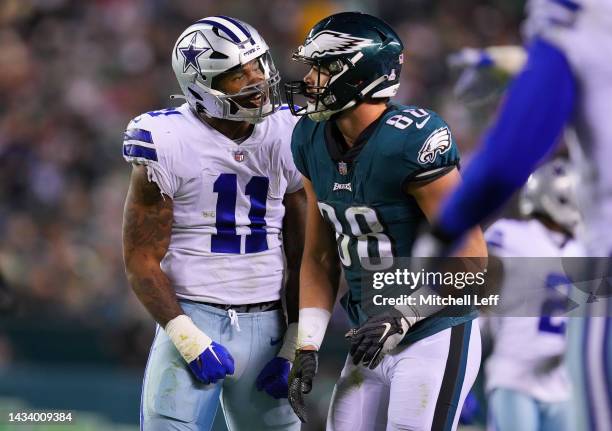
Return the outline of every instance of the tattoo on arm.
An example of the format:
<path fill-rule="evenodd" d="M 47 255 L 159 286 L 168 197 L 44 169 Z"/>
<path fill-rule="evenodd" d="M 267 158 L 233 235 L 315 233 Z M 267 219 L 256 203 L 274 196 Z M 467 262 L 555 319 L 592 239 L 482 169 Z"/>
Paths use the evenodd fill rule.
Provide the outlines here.
<path fill-rule="evenodd" d="M 124 262 L 128 280 L 139 299 L 158 323 L 163 326 L 170 320 L 183 312 L 177 302 L 175 293 L 167 277 L 160 268 L 160 263 L 166 252 L 169 245 L 173 218 L 173 204 L 171 199 L 163 196 L 155 183 L 149 181 L 145 167 L 134 165 L 132 173 L 128 193 L 125 204 L 123 223 L 123 242 Z"/>

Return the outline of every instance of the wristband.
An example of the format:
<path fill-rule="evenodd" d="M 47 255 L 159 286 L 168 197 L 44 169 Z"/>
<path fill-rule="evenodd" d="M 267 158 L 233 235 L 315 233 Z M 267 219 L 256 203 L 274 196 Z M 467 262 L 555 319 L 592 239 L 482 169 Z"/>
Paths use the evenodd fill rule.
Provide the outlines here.
<path fill-rule="evenodd" d="M 313 346 L 318 350 L 319 350 L 323 340 L 327 326 L 331 317 L 331 313 L 325 309 L 311 307 L 313 308 L 303 308 L 299 310 L 299 322 L 297 348 L 299 349 L 306 346 Z"/>
<path fill-rule="evenodd" d="M 212 342 L 211 338 L 199 329 L 188 316 L 183 314 L 176 317 L 168 322 L 165 327 L 165 331 L 174 344 L 181 355 L 187 363 L 190 363 L 198 357 Z"/>
<path fill-rule="evenodd" d="M 298 323 L 294 322 L 289 324 L 286 331 L 284 335 L 283 344 L 277 356 L 281 357 L 293 362 L 297 348 L 298 334 Z"/>

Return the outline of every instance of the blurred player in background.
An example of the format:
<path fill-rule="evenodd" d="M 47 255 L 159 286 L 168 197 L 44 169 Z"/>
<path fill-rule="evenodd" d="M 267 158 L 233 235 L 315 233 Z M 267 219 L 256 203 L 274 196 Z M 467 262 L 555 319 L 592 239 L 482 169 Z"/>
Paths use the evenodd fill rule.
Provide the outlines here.
<path fill-rule="evenodd" d="M 528 264 L 525 260 L 511 258 L 557 258 L 582 255 L 583 251 L 573 237 L 580 218 L 575 193 L 575 176 L 570 165 L 561 158 L 539 168 L 529 179 L 520 196 L 520 212 L 529 218 L 524 220 L 500 219 L 485 232 L 490 254 L 503 258 L 503 280 L 500 292 L 505 303 L 502 315 L 486 317 L 481 322 L 486 334 L 492 338 L 493 352 L 485 363 L 485 381 L 489 408 L 488 421 L 490 431 L 569 431 L 574 430 L 571 384 L 565 362 L 567 317 L 553 316 L 555 308 L 565 310 L 568 292 L 563 292 L 571 283 L 563 270 L 560 259 L 534 259 Z M 530 315 L 526 308 L 541 307 L 541 317 L 525 317 Z M 529 289 L 528 296 L 529 306 L 525 307 L 525 289 Z M 533 284 L 536 280 L 542 284 L 539 288 Z"/>
<path fill-rule="evenodd" d="M 398 90 L 403 58 L 403 45 L 396 33 L 382 20 L 366 14 L 348 12 L 329 16 L 314 26 L 292 58 L 307 64 L 310 69 L 303 80 L 287 84 L 287 98 L 292 111 L 301 117 L 293 133 L 292 150 L 296 165 L 303 175 L 308 202 L 307 237 L 301 271 L 299 348 L 290 379 L 289 399 L 299 416 L 304 417 L 303 394 L 310 392 L 317 365 L 317 357 L 336 297 L 341 262 L 349 289 L 342 302 L 356 330 L 350 331 L 351 350 L 333 394 L 327 422 L 327 430 L 368 431 L 390 429 L 455 430 L 463 401 L 476 376 L 480 361 L 480 336 L 473 308 L 465 307 L 457 317 L 430 316 L 417 307 L 398 307 L 373 316 L 367 316 L 361 305 L 361 279 L 363 270 L 384 270 L 393 256 L 408 256 L 419 224 L 435 213 L 441 200 L 459 182 L 459 155 L 448 126 L 435 112 L 414 106 L 405 106 L 389 102 Z M 471 232 L 464 256 L 486 256 L 482 234 L 478 228 Z M 308 101 L 304 108 L 294 107 L 293 100 L 298 94 Z"/>
<path fill-rule="evenodd" d="M 181 34 L 172 53 L 172 65 L 187 103 L 179 107 L 144 113 L 131 121 L 125 133 L 123 155 L 133 167 L 124 216 L 124 259 L 130 285 L 158 324 L 143 383 L 141 423 L 145 430 L 210 430 L 220 401 L 229 430 L 299 430 L 299 422 L 287 402 L 287 377 L 295 349 L 299 265 L 303 243 L 304 196 L 300 176 L 292 162 L 289 137 L 295 121 L 288 110 L 279 109 L 279 78 L 265 41 L 252 26 L 230 17 L 216 16 L 200 19 Z M 289 326 L 287 331 L 281 301 L 285 275 Z M 285 274 L 283 248 L 289 271 Z"/>
<path fill-rule="evenodd" d="M 612 175 L 608 162 L 612 157 L 612 126 L 609 119 L 612 96 L 612 63 L 608 59 L 612 57 L 612 3 L 606 0 L 533 0 L 528 3 L 528 17 L 524 29 L 529 39 L 527 63 L 511 85 L 497 120 L 486 135 L 482 146 L 464 173 L 464 181 L 443 207 L 432 229 L 433 234 L 420 240 L 418 248 L 441 251 L 458 242 L 467 230 L 501 207 L 516 189 L 524 183 L 537 164 L 554 146 L 566 126 L 571 127 L 578 144 L 570 147 L 572 159 L 576 161 L 580 176 L 579 204 L 584 217 L 586 249 L 590 256 L 608 257 L 612 255 Z M 610 406 L 612 402 L 612 362 L 608 360 L 612 352 L 610 317 L 586 317 L 582 323 L 580 347 L 581 352 L 582 392 L 587 403 L 585 416 L 589 429 L 607 430 L 612 422 Z M 589 304 L 590 316 L 610 316 L 610 300 Z"/>

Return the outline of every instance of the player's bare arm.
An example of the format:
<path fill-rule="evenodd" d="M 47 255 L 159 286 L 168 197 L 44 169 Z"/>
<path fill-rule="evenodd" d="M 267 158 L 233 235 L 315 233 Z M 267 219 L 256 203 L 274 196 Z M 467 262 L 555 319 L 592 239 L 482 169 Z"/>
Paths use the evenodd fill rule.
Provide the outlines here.
<path fill-rule="evenodd" d="M 173 217 L 173 200 L 162 194 L 155 182 L 149 182 L 145 166 L 133 165 L 129 188 L 124 210 L 123 235 L 124 262 L 128 280 L 138 298 L 153 317 L 164 329 L 197 378 L 206 383 L 212 383 L 228 374 L 233 374 L 234 366 L 231 356 L 194 325 L 190 318 L 186 316 L 177 301 L 175 293 L 168 278 L 161 269 L 160 263 L 169 247 Z M 221 365 L 211 370 L 205 367 L 211 363 L 210 358 L 212 354 Z M 209 352 L 216 348 L 216 354 Z"/>
<path fill-rule="evenodd" d="M 289 390 L 288 397 L 293 409 L 302 422 L 306 422 L 306 412 L 303 396 L 311 391 L 318 364 L 318 351 L 322 342 L 327 325 L 331 316 L 338 289 L 340 273 L 340 264 L 337 253 L 334 235 L 327 224 L 323 219 L 318 208 L 316 195 L 310 181 L 304 177 L 303 182 L 307 202 L 306 223 L 306 237 L 300 272 L 299 319 L 299 326 L 296 356 L 289 380 Z"/>
<path fill-rule="evenodd" d="M 308 179 L 304 178 L 304 188 L 307 199 L 306 239 L 300 274 L 300 309 L 309 308 L 320 308 L 332 312 L 338 288 L 340 273 L 340 267 L 334 235 L 329 226 L 322 217 L 317 205 L 317 199 L 311 183 Z"/>
<path fill-rule="evenodd" d="M 300 268 L 304 246 L 305 236 L 306 210 L 306 192 L 302 189 L 293 193 L 286 194 L 284 198 L 285 214 L 283 221 L 283 242 L 285 254 L 287 262 L 287 279 L 285 287 L 285 292 L 288 321 L 289 323 L 298 322 L 299 294 L 299 288 Z"/>
<path fill-rule="evenodd" d="M 290 361 L 294 363 L 298 340 L 298 325 L 300 286 L 299 280 L 300 274 L 300 268 L 304 246 L 306 209 L 306 196 L 304 190 L 301 189 L 295 192 L 285 194 L 283 202 L 285 213 L 283 220 L 283 243 L 287 266 L 286 284 L 284 288 L 288 325 L 283 338 L 283 344 L 277 354 L 262 370 L 257 379 L 256 385 L 259 390 L 264 390 L 271 396 L 276 399 L 288 397 L 288 378 L 290 367 Z"/>
<path fill-rule="evenodd" d="M 407 186 L 405 191 L 416 199 L 419 206 L 430 223 L 433 221 L 446 197 L 454 190 L 461 181 L 461 177 L 458 170 L 455 168 L 445 175 L 425 184 L 412 185 Z M 480 227 L 475 227 L 469 231 L 461 248 L 453 254 L 460 257 L 487 257 L 487 249 L 483 234 Z M 486 262 L 480 262 L 484 266 Z"/>
<path fill-rule="evenodd" d="M 183 313 L 176 299 L 175 294 L 167 277 L 160 268 L 160 263 L 166 252 L 169 244 L 173 217 L 173 203 L 171 199 L 162 195 L 158 187 L 155 183 L 148 180 L 145 166 L 133 165 L 129 188 L 125 204 L 123 223 L 123 248 L 125 268 L 130 285 L 141 302 L 157 322 L 163 327 L 172 319 Z"/>

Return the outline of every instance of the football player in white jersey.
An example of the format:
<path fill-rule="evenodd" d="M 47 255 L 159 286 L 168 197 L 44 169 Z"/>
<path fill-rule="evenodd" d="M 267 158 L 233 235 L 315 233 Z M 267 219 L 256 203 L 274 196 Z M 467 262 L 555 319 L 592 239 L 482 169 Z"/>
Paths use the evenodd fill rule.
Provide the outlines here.
<path fill-rule="evenodd" d="M 541 167 L 531 176 L 520 197 L 521 212 L 529 218 L 525 220 L 501 219 L 492 225 L 485 234 L 491 253 L 503 259 L 503 279 L 500 292 L 504 303 L 503 312 L 484 318 L 483 324 L 493 341 L 493 352 L 485 364 L 485 378 L 489 412 L 488 417 L 489 429 L 497 431 L 553 431 L 573 430 L 570 380 L 565 364 L 567 318 L 552 316 L 556 307 L 564 311 L 568 292 L 562 293 L 571 283 L 563 270 L 560 259 L 550 259 L 582 255 L 582 249 L 572 237 L 580 219 L 575 194 L 575 175 L 570 165 L 561 158 Z M 540 309 L 541 316 L 536 317 L 528 311 L 536 307 Z M 524 302 L 527 294 L 529 303 L 527 308 Z M 541 283 L 540 287 L 534 287 L 534 283 Z M 525 259 L 540 257 L 545 259 Z"/>
<path fill-rule="evenodd" d="M 180 35 L 172 51 L 172 65 L 187 103 L 179 107 L 145 113 L 130 121 L 124 136 L 123 156 L 133 167 L 125 208 L 123 230 L 125 267 L 131 287 L 158 325 L 145 373 L 141 406 L 141 428 L 148 430 L 210 430 L 220 401 L 229 430 L 296 430 L 300 424 L 287 402 L 287 377 L 295 349 L 299 263 L 303 246 L 305 201 L 300 176 L 293 163 L 290 150 L 290 137 L 295 121 L 289 111 L 279 107 L 279 78 L 265 41 L 252 26 L 230 17 L 214 16 L 199 20 Z M 281 302 L 284 290 L 289 324 L 288 330 Z"/>

